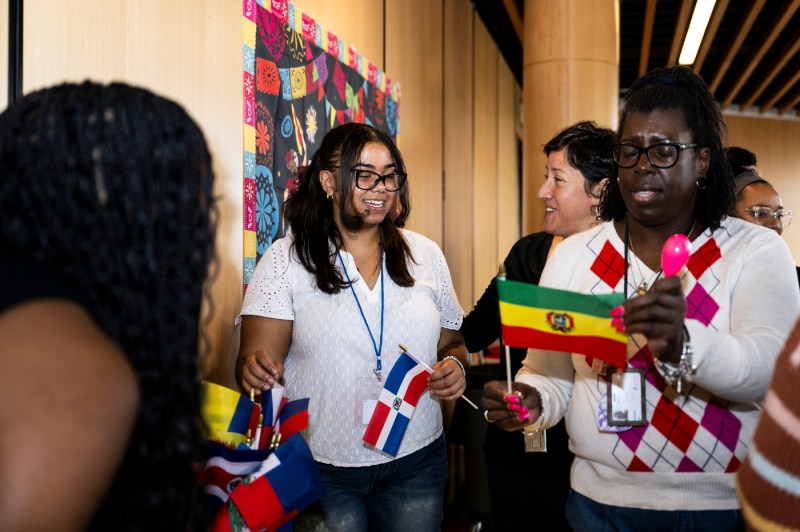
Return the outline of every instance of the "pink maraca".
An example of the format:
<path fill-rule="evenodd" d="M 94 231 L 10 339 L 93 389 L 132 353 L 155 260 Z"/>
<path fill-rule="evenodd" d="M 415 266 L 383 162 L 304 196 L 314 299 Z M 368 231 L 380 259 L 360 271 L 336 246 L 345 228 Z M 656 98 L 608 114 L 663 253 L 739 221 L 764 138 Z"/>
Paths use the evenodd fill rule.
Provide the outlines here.
<path fill-rule="evenodd" d="M 661 261 L 664 276 L 672 276 L 677 274 L 687 263 L 691 252 L 691 243 L 688 237 L 682 234 L 673 234 L 666 242 L 662 250 Z"/>

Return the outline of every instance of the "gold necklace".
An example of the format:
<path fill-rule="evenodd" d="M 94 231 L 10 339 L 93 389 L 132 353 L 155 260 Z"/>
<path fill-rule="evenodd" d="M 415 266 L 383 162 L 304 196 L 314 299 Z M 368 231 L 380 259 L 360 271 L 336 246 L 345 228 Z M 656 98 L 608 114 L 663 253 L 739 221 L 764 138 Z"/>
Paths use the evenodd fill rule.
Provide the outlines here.
<path fill-rule="evenodd" d="M 636 290 L 638 295 L 644 295 L 655 282 L 659 279 L 663 272 L 660 266 L 649 279 L 645 281 L 643 273 L 639 264 L 639 259 L 632 243 L 632 237 L 628 233 L 628 243 L 635 260 L 636 267 L 642 280 Z M 691 239 L 691 236 L 696 227 L 696 220 L 694 220 L 692 225 L 687 234 L 686 233 L 687 238 Z"/>
<path fill-rule="evenodd" d="M 654 284 L 660 277 L 662 273 L 662 269 L 660 266 L 649 279 L 646 279 L 640 267 L 639 260 L 632 243 L 632 239 L 629 233 L 628 238 L 628 243 L 634 259 L 634 262 L 639 273 L 641 281 L 636 290 L 638 295 L 644 295 L 650 288 L 652 282 Z"/>

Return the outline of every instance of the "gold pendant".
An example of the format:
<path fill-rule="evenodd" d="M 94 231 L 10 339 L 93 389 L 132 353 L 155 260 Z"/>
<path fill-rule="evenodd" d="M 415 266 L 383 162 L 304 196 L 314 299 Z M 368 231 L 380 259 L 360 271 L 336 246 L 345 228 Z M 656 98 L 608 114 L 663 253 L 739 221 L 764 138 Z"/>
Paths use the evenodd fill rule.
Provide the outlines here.
<path fill-rule="evenodd" d="M 647 291 L 647 282 L 643 282 L 637 289 L 637 294 L 641 296 L 645 294 Z"/>

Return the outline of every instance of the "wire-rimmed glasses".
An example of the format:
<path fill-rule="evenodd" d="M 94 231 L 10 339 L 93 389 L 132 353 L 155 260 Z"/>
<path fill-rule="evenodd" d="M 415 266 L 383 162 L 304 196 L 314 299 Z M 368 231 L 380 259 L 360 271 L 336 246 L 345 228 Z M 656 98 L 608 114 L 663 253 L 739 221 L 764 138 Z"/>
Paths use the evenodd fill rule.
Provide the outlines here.
<path fill-rule="evenodd" d="M 793 215 L 793 210 L 781 208 L 774 210 L 770 207 L 757 205 L 744 209 L 753 215 L 757 224 L 767 226 L 771 225 L 776 220 L 782 229 L 790 225 Z"/>

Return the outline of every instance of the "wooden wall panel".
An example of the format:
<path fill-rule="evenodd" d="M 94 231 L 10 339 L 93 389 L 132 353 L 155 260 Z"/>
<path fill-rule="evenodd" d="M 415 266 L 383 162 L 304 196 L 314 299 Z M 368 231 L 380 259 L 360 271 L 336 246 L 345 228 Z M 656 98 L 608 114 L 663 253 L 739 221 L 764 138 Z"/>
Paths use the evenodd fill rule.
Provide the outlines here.
<path fill-rule="evenodd" d="M 474 124 L 473 152 L 474 170 L 473 168 L 475 190 L 473 204 L 474 235 L 473 258 L 474 267 L 473 296 L 479 298 L 491 278 L 497 273 L 498 259 L 497 253 L 498 211 L 497 205 L 498 189 L 497 179 L 498 135 L 497 101 L 498 97 L 498 83 L 497 78 L 499 54 L 484 24 L 476 16 L 474 27 L 474 100 L 473 104 Z"/>
<path fill-rule="evenodd" d="M 726 115 L 725 119 L 728 126 L 728 145 L 744 147 L 755 153 L 757 157 L 759 171 L 778 191 L 785 207 L 794 209 L 795 217 L 791 225 L 781 235 L 790 247 L 796 264 L 800 264 L 800 180 L 797 175 L 800 164 L 800 120 L 770 119 L 731 115 Z"/>
<path fill-rule="evenodd" d="M 122 80 L 149 88 L 181 103 L 203 128 L 211 150 L 217 180 L 215 193 L 220 198 L 216 277 L 208 284 L 214 303 L 214 314 L 205 326 L 212 343 L 212 354 L 206 364 L 210 378 L 232 385 L 232 363 L 237 343 L 232 322 L 241 305 L 242 287 L 242 99 L 241 95 L 242 43 L 241 5 L 209 0 L 191 2 L 152 2 L 85 0 L 80 10 L 65 2 L 25 2 L 24 91 L 28 91 L 64 81 L 80 81 L 88 78 L 99 81 Z"/>
<path fill-rule="evenodd" d="M 505 61 L 500 58 L 498 64 L 497 116 L 498 120 L 497 153 L 497 259 L 498 265 L 507 255 L 513 245 L 520 238 L 520 207 L 518 144 L 516 118 L 519 105 L 517 98 L 521 96 L 516 85 L 513 74 Z"/>
<path fill-rule="evenodd" d="M 599 124 L 615 127 L 618 119 L 618 0 L 568 0 L 560 2 L 543 2 L 536 0 L 526 0 L 523 69 L 525 112 L 523 191 L 523 234 L 542 230 L 543 206 L 537 195 L 546 159 L 540 148 L 558 131 L 580 120 L 596 120 Z"/>
<path fill-rule="evenodd" d="M 383 33 L 384 3 L 371 0 L 292 0 L 293 4 L 341 39 L 348 45 L 353 44 L 360 54 L 380 68 L 384 69 L 384 37 Z"/>
<path fill-rule="evenodd" d="M 467 312 L 478 295 L 473 297 L 473 215 L 472 208 L 474 193 L 473 158 L 473 105 L 473 79 L 472 33 L 474 13 L 469 0 L 447 0 L 444 7 L 444 160 L 445 182 L 443 203 L 444 221 L 444 252 L 450 268 L 454 286 L 462 306 Z"/>
<path fill-rule="evenodd" d="M 389 77 L 400 82 L 401 93 L 399 109 L 400 127 L 398 142 L 408 168 L 412 207 L 407 227 L 432 239 L 441 246 L 443 242 L 442 190 L 443 186 L 443 67 L 443 2 L 431 0 L 386 0 L 385 68 Z"/>

